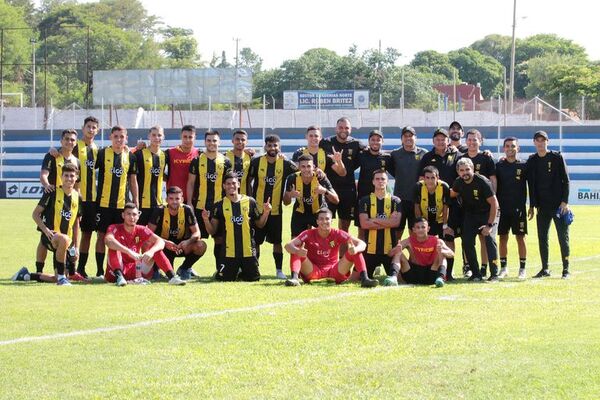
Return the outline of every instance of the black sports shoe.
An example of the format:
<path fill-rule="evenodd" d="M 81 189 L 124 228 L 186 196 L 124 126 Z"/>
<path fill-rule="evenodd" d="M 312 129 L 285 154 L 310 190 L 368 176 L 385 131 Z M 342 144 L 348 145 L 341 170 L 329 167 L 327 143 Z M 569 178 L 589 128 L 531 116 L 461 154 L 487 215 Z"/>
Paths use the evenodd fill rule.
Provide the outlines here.
<path fill-rule="evenodd" d="M 569 279 L 571 275 L 570 276 L 569 270 L 565 269 L 563 269 L 562 274 L 562 279 Z"/>
<path fill-rule="evenodd" d="M 490 275 L 490 277 L 486 280 L 489 282 L 499 282 L 499 276 L 497 275 Z"/>
<path fill-rule="evenodd" d="M 487 273 L 487 268 L 485 267 L 481 267 L 480 272 L 481 277 L 484 278 L 486 277 Z"/>
<path fill-rule="evenodd" d="M 481 276 L 477 275 L 471 275 L 467 280 L 467 281 L 472 282 L 482 282 L 483 278 Z"/>
<path fill-rule="evenodd" d="M 451 275 L 447 275 L 446 278 L 446 282 L 454 282 L 455 280 L 455 278 Z"/>
<path fill-rule="evenodd" d="M 378 280 L 372 279 L 371 279 L 367 277 L 361 280 L 361 287 L 366 288 L 370 288 L 378 286 L 379 282 Z"/>
<path fill-rule="evenodd" d="M 533 276 L 533 278 L 537 278 L 550 277 L 551 275 L 548 269 L 541 269 L 537 274 Z"/>

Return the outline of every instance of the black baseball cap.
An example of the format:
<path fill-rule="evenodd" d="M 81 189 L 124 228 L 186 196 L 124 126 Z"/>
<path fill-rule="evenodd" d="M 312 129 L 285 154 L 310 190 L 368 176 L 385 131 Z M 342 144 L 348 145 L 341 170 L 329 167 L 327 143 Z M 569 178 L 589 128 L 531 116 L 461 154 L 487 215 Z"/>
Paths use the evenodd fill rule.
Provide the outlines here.
<path fill-rule="evenodd" d="M 383 137 L 383 133 L 378 130 L 374 130 L 370 131 L 368 138 L 369 136 L 369 138 L 375 135 L 377 135 L 381 137 L 382 139 Z"/>
<path fill-rule="evenodd" d="M 439 128 L 434 131 L 433 135 L 434 139 L 437 135 L 444 135 L 444 136 L 449 138 L 449 135 L 446 129 L 442 128 Z"/>
<path fill-rule="evenodd" d="M 549 140 L 548 134 L 544 131 L 540 130 L 540 131 L 535 132 L 533 139 L 535 140 L 536 139 L 539 137 L 542 137 L 546 139 L 544 140 Z"/>
<path fill-rule="evenodd" d="M 412 135 L 416 135 L 416 132 L 414 128 L 410 126 L 404 126 L 406 127 L 402 128 L 401 136 L 402 136 L 406 133 L 411 133 Z"/>
<path fill-rule="evenodd" d="M 449 129 L 451 129 L 456 126 L 458 129 L 463 130 L 463 128 L 461 124 L 457 121 L 453 121 L 449 126 L 448 130 Z"/>

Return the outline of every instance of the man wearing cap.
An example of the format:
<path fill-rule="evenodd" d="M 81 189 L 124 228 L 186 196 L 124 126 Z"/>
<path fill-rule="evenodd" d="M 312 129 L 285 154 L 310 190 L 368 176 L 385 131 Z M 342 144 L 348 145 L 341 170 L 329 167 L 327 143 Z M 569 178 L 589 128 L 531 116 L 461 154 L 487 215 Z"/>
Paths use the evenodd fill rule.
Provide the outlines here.
<path fill-rule="evenodd" d="M 542 264 L 542 268 L 533 278 L 539 278 L 551 276 L 548 267 L 548 256 L 549 250 L 548 235 L 551 222 L 553 219 L 556 228 L 561 254 L 563 267 L 562 278 L 566 279 L 570 277 L 569 268 L 569 257 L 570 253 L 569 240 L 569 222 L 565 217 L 570 215 L 568 201 L 570 184 L 565 161 L 560 152 L 548 150 L 549 137 L 545 131 L 538 131 L 534 134 L 533 141 L 536 148 L 536 153 L 530 156 L 526 163 L 530 201 L 528 216 L 531 221 L 534 215 L 534 207 L 537 211 L 536 219 L 539 248 Z"/>
<path fill-rule="evenodd" d="M 422 158 L 427 152 L 424 148 L 418 147 L 416 143 L 417 136 L 414 128 L 410 126 L 405 126 L 402 130 L 401 136 L 402 146 L 392 151 L 391 154 L 393 169 L 389 171 L 395 177 L 394 195 L 401 199 L 401 215 L 400 224 L 398 228 L 398 236 L 400 239 L 407 223 L 409 227 L 413 225 L 415 217 L 414 210 L 415 184 L 422 173 L 419 169 L 419 165 Z"/>
<path fill-rule="evenodd" d="M 360 153 L 357 159 L 360 170 L 358 182 L 358 200 L 370 194 L 374 190 L 373 183 L 373 173 L 378 170 L 383 170 L 387 172 L 394 170 L 390 153 L 382 151 L 383 141 L 383 134 L 378 130 L 373 130 L 369 133 L 368 142 L 368 148 Z M 357 211 L 355 222 L 356 226 L 359 227 L 359 238 L 363 241 L 365 232 L 360 228 L 359 214 Z M 357 202 L 357 210 L 359 209 Z"/>
<path fill-rule="evenodd" d="M 423 177 L 423 169 L 428 166 L 434 166 L 439 172 L 439 177 L 441 181 L 445 182 L 450 186 L 455 181 L 458 176 L 456 168 L 456 162 L 460 155 L 455 148 L 450 146 L 450 141 L 448 132 L 442 128 L 438 128 L 433 135 L 433 149 L 424 155 L 421 160 L 419 167 L 419 174 Z M 455 250 L 454 239 L 460 237 L 463 217 L 461 209 L 456 199 L 450 201 L 448 223 L 443 226 L 444 239 L 451 250 Z M 447 268 L 447 280 L 453 280 L 452 274 L 454 259 L 449 257 Z"/>

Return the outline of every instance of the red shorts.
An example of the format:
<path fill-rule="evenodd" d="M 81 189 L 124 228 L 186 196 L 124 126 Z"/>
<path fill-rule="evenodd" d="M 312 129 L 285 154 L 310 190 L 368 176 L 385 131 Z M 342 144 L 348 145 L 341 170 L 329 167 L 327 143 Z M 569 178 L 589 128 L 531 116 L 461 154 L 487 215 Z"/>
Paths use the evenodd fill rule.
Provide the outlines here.
<path fill-rule="evenodd" d="M 123 263 L 123 268 L 122 270 L 124 278 L 128 281 L 136 279 L 136 266 L 135 262 L 129 262 L 127 263 Z M 113 269 L 108 266 L 105 273 L 105 280 L 110 283 L 116 282 L 116 277 L 114 274 Z M 152 279 L 153 274 L 153 270 L 151 267 L 149 273 L 142 273 L 142 277 L 148 280 Z"/>
<path fill-rule="evenodd" d="M 300 274 L 300 275 L 304 282 L 309 283 L 310 281 L 328 278 L 334 279 L 337 285 L 347 280 L 350 276 L 350 271 L 346 274 L 341 274 L 338 269 L 338 261 L 334 264 L 318 266 L 313 264 L 313 268 L 312 272 L 308 275 Z"/>

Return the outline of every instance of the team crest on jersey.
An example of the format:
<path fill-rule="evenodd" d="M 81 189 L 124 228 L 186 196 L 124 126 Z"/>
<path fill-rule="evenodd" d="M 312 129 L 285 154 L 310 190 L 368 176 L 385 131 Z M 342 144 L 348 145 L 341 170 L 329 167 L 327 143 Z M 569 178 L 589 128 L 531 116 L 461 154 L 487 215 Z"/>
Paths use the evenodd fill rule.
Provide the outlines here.
<path fill-rule="evenodd" d="M 473 192 L 473 194 L 474 198 L 478 200 L 479 199 L 478 194 L 478 190 L 474 189 Z"/>
<path fill-rule="evenodd" d="M 386 162 L 385 160 L 381 160 L 381 167 L 384 168 L 386 167 Z"/>
<path fill-rule="evenodd" d="M 136 236 L 135 239 L 135 243 L 138 244 L 139 244 L 140 240 L 139 236 Z"/>
<path fill-rule="evenodd" d="M 453 155 L 449 155 L 448 157 L 448 161 L 453 161 L 454 156 Z"/>
<path fill-rule="evenodd" d="M 347 153 L 349 157 L 350 159 L 353 153 L 353 150 L 352 149 L 348 149 L 347 152 Z"/>
<path fill-rule="evenodd" d="M 420 160 L 421 158 L 421 156 L 417 154 L 415 156 L 415 160 Z"/>
<path fill-rule="evenodd" d="M 482 164 L 476 164 L 475 166 L 475 170 L 478 171 L 480 171 L 481 165 Z"/>
<path fill-rule="evenodd" d="M 334 242 L 333 240 L 329 242 L 330 247 L 333 248 L 335 247 L 335 240 Z"/>
<path fill-rule="evenodd" d="M 551 172 L 551 162 L 548 162 L 548 172 Z"/>

